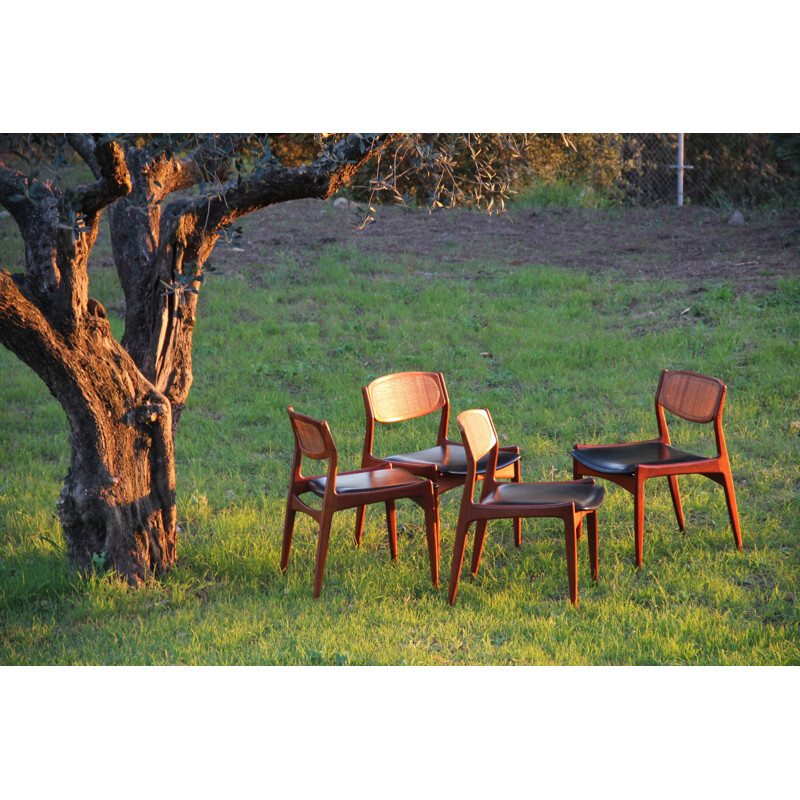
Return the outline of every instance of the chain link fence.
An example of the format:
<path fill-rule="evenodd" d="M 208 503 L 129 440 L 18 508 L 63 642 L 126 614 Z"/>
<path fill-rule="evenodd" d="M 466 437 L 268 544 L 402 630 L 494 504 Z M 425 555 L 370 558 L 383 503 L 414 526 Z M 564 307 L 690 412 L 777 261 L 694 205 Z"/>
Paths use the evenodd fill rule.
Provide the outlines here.
<path fill-rule="evenodd" d="M 684 143 L 683 197 L 685 202 L 694 204 L 736 207 L 750 207 L 797 194 L 800 188 L 797 175 L 776 156 L 774 144 L 766 134 L 687 133 L 683 135 Z M 677 204 L 678 194 L 679 133 L 633 133 L 621 135 L 621 189 L 626 202 L 634 205 Z"/>
<path fill-rule="evenodd" d="M 677 193 L 678 133 L 647 133 L 645 134 L 622 134 L 621 158 L 622 162 L 622 183 L 626 202 L 636 205 L 649 205 L 666 202 L 677 203 Z"/>

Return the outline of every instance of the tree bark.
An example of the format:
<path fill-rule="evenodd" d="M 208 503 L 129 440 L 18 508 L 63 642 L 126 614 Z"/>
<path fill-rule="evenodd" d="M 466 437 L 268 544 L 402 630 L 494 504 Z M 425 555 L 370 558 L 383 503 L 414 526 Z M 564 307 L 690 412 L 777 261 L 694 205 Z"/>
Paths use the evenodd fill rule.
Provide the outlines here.
<path fill-rule="evenodd" d="M 104 562 L 134 585 L 139 585 L 151 575 L 167 571 L 177 558 L 174 461 L 171 408 L 166 398 L 143 380 L 130 360 L 123 357 L 121 351 L 101 360 L 98 353 L 91 353 L 88 365 L 80 353 L 69 364 L 77 378 L 74 393 L 82 397 L 80 412 L 70 424 L 71 464 L 57 506 L 71 561 L 80 569 L 90 568 L 94 554 L 101 554 Z"/>

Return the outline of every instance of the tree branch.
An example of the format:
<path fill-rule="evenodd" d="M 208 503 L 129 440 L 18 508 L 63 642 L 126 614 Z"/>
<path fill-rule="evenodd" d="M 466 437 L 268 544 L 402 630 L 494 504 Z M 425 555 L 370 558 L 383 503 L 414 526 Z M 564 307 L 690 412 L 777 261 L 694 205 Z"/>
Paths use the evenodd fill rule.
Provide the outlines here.
<path fill-rule="evenodd" d="M 24 279 L 20 276 L 15 277 L 5 270 L 0 270 L 0 342 L 35 371 L 51 389 L 54 385 L 54 372 L 60 370 L 62 346 L 59 339 L 35 302 L 31 301 L 18 284 Z"/>
<path fill-rule="evenodd" d="M 31 179 L 19 171 L 0 166 L 0 203 L 7 208 L 15 219 L 25 244 L 25 267 L 30 291 L 48 308 L 61 283 L 61 273 L 58 263 L 58 228 L 60 200 L 51 186 Z"/>
<path fill-rule="evenodd" d="M 278 164 L 269 164 L 236 182 L 232 181 L 222 186 L 219 193 L 211 198 L 198 198 L 182 206 L 183 215 L 196 214 L 200 228 L 206 235 L 214 233 L 240 217 L 266 206 L 295 199 L 312 198 L 326 199 L 348 182 L 362 165 L 380 152 L 401 134 L 385 134 L 371 135 L 351 134 L 337 142 L 312 164 L 289 168 Z"/>
<path fill-rule="evenodd" d="M 92 158 L 97 166 L 98 179 L 94 184 L 78 186 L 73 189 L 73 204 L 76 210 L 90 218 L 118 198 L 126 195 L 131 191 L 132 185 L 122 146 L 116 141 L 98 141 L 96 134 L 93 138 L 95 146 L 92 153 L 88 147 L 88 143 L 84 141 L 78 143 L 87 154 L 89 166 Z"/>
<path fill-rule="evenodd" d="M 75 151 L 89 167 L 96 178 L 101 178 L 101 169 L 95 154 L 96 146 L 94 138 L 89 135 L 73 133 L 74 134 L 67 134 L 67 140 Z"/>

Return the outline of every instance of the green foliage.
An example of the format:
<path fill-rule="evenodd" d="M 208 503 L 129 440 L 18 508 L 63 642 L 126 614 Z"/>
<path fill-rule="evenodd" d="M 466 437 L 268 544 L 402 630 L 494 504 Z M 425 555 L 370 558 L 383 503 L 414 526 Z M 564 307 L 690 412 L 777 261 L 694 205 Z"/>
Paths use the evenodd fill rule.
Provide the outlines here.
<path fill-rule="evenodd" d="M 9 166 L 18 169 L 31 178 L 43 181 L 57 179 L 62 172 L 79 168 L 80 159 L 68 145 L 66 137 L 62 135 L 11 133 L 0 133 L 0 160 Z M 81 174 L 86 178 L 90 178 L 90 173 L 84 168 Z"/>
<path fill-rule="evenodd" d="M 580 198 L 579 205 L 594 207 L 622 202 L 643 205 L 659 202 L 675 202 L 675 177 L 670 165 L 677 164 L 677 134 L 571 134 L 567 137 L 570 147 L 562 147 L 557 136 L 539 134 L 530 138 L 526 153 L 534 180 L 533 187 L 519 186 L 521 194 L 546 188 L 557 193 L 562 186 L 574 187 Z M 686 171 L 684 189 L 686 200 L 693 203 L 749 208 L 795 202 L 800 190 L 800 178 L 793 171 L 792 163 L 799 164 L 797 143 L 792 134 L 708 134 L 692 133 L 685 136 L 685 163 L 692 167 Z M 576 203 L 569 193 L 565 198 L 568 207 Z"/>
<path fill-rule="evenodd" d="M 733 207 L 748 208 L 773 203 L 777 200 L 797 194 L 800 183 L 800 177 L 792 173 L 791 167 L 776 150 L 774 136 L 765 134 L 701 134 L 695 133 L 686 135 L 686 163 L 691 164 L 693 168 L 686 178 L 687 191 L 695 203 L 719 202 L 719 198 L 726 198 Z"/>
<path fill-rule="evenodd" d="M 457 263 L 415 258 L 372 259 L 347 246 L 333 245 L 310 252 L 304 261 L 288 256 L 266 272 L 256 247 L 237 271 L 227 269 L 202 297 L 195 346 L 196 383 L 176 441 L 180 561 L 165 579 L 132 592 L 110 574 L 73 575 L 53 508 L 69 460 L 65 414 L 32 374 L 6 351 L 0 352 L 0 451 L 14 455 L 0 463 L 0 664 L 276 664 L 285 665 L 476 664 L 659 664 L 796 665 L 800 660 L 796 595 L 800 574 L 795 521 L 800 441 L 790 424 L 800 418 L 795 375 L 784 366 L 800 358 L 800 280 L 784 279 L 772 295 L 748 295 L 714 282 L 703 286 L 566 271 L 533 262 L 511 265 L 505 260 Z M 381 509 L 370 508 L 362 548 L 352 546 L 352 513 L 335 519 L 322 599 L 310 599 L 316 531 L 308 518 L 298 521 L 289 571 L 282 576 L 278 568 L 287 476 L 293 446 L 285 406 L 329 419 L 345 469 L 358 467 L 365 419 L 359 386 L 388 371 L 419 368 L 445 371 L 455 413 L 469 407 L 490 407 L 503 442 L 521 446 L 524 480 L 568 479 L 571 444 L 648 437 L 654 434 L 653 393 L 661 367 L 690 367 L 722 377 L 729 386 L 725 424 L 742 518 L 745 552 L 734 550 L 722 491 L 711 482 L 689 477 L 683 483 L 687 533 L 677 532 L 666 485 L 648 490 L 644 570 L 632 568 L 631 499 L 611 485 L 600 516 L 600 583 L 591 585 L 585 539 L 579 550 L 580 608 L 568 605 L 562 531 L 555 520 L 523 523 L 523 548 L 514 548 L 510 523 L 491 524 L 479 578 L 462 578 L 457 606 L 447 607 L 445 590 L 430 587 L 421 510 L 411 504 L 399 504 L 400 560 L 390 562 Z M 99 267 L 91 275 L 115 329 L 121 325 L 121 294 L 111 271 Z M 459 499 L 456 491 L 445 495 L 442 511 L 442 575 L 447 576 Z M 420 419 L 410 430 L 382 430 L 381 448 L 421 444 L 430 433 Z M 702 448 L 711 441 L 706 431 L 687 441 L 693 426 L 677 426 L 675 440 Z"/>
<path fill-rule="evenodd" d="M 622 142 L 622 134 L 571 133 L 566 135 L 558 134 L 537 134 L 529 138 L 526 154 L 530 167 L 530 180 L 537 186 L 557 186 L 581 187 L 585 195 L 603 199 L 606 203 L 621 200 L 621 186 L 623 163 L 620 157 Z"/>
<path fill-rule="evenodd" d="M 778 157 L 781 161 L 786 162 L 789 167 L 796 172 L 800 172 L 800 134 L 796 133 L 784 133 L 782 134 L 770 134 L 769 137 L 775 146 L 775 151 Z"/>

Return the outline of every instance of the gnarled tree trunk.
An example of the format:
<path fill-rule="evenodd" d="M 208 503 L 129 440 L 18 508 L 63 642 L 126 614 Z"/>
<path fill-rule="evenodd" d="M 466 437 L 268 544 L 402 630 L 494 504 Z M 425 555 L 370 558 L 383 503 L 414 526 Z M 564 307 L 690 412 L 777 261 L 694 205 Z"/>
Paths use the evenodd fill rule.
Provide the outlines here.
<path fill-rule="evenodd" d="M 150 574 L 167 569 L 176 558 L 175 491 L 172 414 L 170 401 L 146 379 L 123 347 L 114 338 L 102 304 L 89 297 L 85 261 L 97 235 L 99 214 L 85 198 L 93 196 L 87 188 L 81 200 L 84 223 L 77 233 L 65 226 L 64 199 L 53 191 L 32 201 L 19 192 L 10 193 L 12 210 L 20 219 L 26 247 L 26 273 L 20 276 L 0 271 L 0 340 L 39 375 L 65 410 L 70 428 L 70 467 L 57 505 L 71 563 L 84 570 L 91 567 L 96 554 L 136 586 Z M 105 200 L 127 189 L 125 179 L 113 180 Z M 106 153 L 106 170 L 121 159 L 121 152 Z"/>
<path fill-rule="evenodd" d="M 168 569 L 176 559 L 176 523 L 172 416 L 170 402 L 144 379 L 126 353 L 111 340 L 101 336 L 61 359 L 69 374 L 67 403 L 70 432 L 71 464 L 57 505 L 70 560 L 80 568 L 90 568 L 94 554 L 101 554 L 106 562 L 136 586 L 151 574 Z"/>
<path fill-rule="evenodd" d="M 70 427 L 70 467 L 57 505 L 70 559 L 78 568 L 89 569 L 96 553 L 136 586 L 150 574 L 167 569 L 175 561 L 175 486 L 171 405 L 141 374 L 128 354 L 111 336 L 110 327 L 100 304 L 90 299 L 80 322 L 67 337 L 55 331 L 7 272 L 0 275 L 0 311 L 7 319 L 0 338 L 40 375 L 65 410 Z"/>

